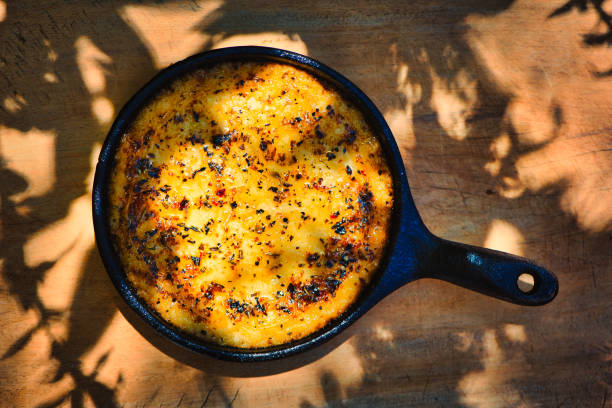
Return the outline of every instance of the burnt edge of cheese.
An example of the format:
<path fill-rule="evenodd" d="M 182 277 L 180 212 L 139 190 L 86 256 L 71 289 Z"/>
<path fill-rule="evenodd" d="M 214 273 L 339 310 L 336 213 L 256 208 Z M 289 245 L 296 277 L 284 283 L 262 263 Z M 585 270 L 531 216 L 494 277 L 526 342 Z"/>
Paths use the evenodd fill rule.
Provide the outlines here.
<path fill-rule="evenodd" d="M 392 179 L 379 142 L 359 110 L 328 84 L 293 66 L 279 63 L 223 63 L 191 72 L 173 82 L 144 106 L 124 135 L 118 148 L 109 188 L 110 226 L 114 245 L 129 280 L 140 298 L 162 319 L 188 333 L 219 344 L 243 348 L 259 348 L 288 343 L 313 333 L 341 314 L 355 301 L 377 270 L 386 246 L 393 198 Z"/>

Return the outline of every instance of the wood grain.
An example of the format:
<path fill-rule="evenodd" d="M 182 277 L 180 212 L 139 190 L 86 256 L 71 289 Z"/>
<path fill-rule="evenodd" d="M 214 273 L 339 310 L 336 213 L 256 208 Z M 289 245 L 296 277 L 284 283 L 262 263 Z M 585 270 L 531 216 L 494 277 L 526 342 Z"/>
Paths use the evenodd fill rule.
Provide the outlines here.
<path fill-rule="evenodd" d="M 612 407 L 612 82 L 611 24 L 612 1 L 444 0 L 403 2 L 385 1 L 177 1 L 33 2 L 0 2 L 0 317 L 0 396 L 3 406 L 321 407 L 325 406 Z M 90 211 L 90 189 L 96 155 L 115 113 L 157 70 L 203 49 L 240 44 L 266 45 L 297 50 L 327 63 L 357 83 L 383 111 L 399 143 L 416 203 L 428 228 L 445 238 L 496 248 L 532 258 L 558 275 L 561 292 L 551 304 L 536 308 L 517 307 L 434 280 L 417 281 L 395 292 L 337 338 L 321 347 L 290 359 L 261 364 L 231 364 L 192 354 L 158 337 L 124 306 L 108 279 L 95 248 Z"/>

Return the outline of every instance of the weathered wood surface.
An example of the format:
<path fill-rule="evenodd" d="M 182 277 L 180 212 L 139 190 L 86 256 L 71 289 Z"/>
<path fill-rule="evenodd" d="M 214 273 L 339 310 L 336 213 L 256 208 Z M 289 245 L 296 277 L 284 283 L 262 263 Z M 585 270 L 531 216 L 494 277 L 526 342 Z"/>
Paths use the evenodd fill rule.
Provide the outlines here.
<path fill-rule="evenodd" d="M 612 92 L 611 1 L 572 1 L 491 0 L 375 1 L 213 1 L 209 2 L 105 1 L 76 2 L 0 1 L 0 335 L 0 406 L 11 406 L 320 407 L 325 406 L 612 407 Z M 200 50 L 236 44 L 258 44 L 298 50 L 325 62 L 355 81 L 375 101 L 390 123 L 401 148 L 416 203 L 429 229 L 445 238 L 492 247 L 533 258 L 557 274 L 561 290 L 555 302 L 540 308 L 519 307 L 436 281 L 418 281 L 397 291 L 331 343 L 291 359 L 262 364 L 230 364 L 191 354 L 156 336 L 124 307 L 105 274 L 95 247 L 90 214 L 90 188 L 94 160 L 115 112 L 159 69 Z"/>

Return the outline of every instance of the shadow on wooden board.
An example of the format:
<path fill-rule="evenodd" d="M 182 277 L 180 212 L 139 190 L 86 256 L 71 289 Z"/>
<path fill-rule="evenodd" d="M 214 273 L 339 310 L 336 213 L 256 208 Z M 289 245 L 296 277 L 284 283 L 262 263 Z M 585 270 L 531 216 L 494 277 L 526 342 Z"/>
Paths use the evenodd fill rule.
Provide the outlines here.
<path fill-rule="evenodd" d="M 577 233 L 587 254 L 609 241 L 610 219 L 581 227 L 559 207 L 559 198 L 569 183 L 563 179 L 548 187 L 549 195 L 513 195 L 512 186 L 503 183 L 516 178 L 517 161 L 553 142 L 525 145 L 513 122 L 506 119 L 513 94 L 502 88 L 465 40 L 468 16 L 494 16 L 507 10 L 514 1 L 436 0 L 425 2 L 305 2 L 227 1 L 195 27 L 213 37 L 202 49 L 213 48 L 218 41 L 237 35 L 276 32 L 298 37 L 307 45 L 308 53 L 354 80 L 385 113 L 410 110 L 413 141 L 400 146 L 418 178 L 410 180 L 417 203 L 459 215 L 444 220 L 445 225 L 462 225 L 459 217 L 473 217 L 481 225 L 494 225 L 497 220 L 513 220 L 513 215 L 529 213 L 528 221 L 537 224 L 551 217 L 568 232 L 568 246 Z M 58 260 L 80 243 L 78 236 L 65 238 L 56 257 L 33 265 L 26 261 L 25 246 L 33 237 L 69 216 L 75 205 L 88 198 L 87 172 L 95 146 L 103 141 L 109 123 L 104 106 L 117 110 L 157 71 L 145 42 L 119 14 L 121 6 L 144 2 L 68 3 L 44 9 L 35 2 L 7 2 L 5 18 L 0 24 L 0 125 L 25 133 L 35 130 L 54 134 L 52 187 L 47 192 L 22 199 L 14 198 L 29 188 L 28 180 L 0 161 L 0 259 L 8 292 L 24 312 L 33 311 L 39 321 L 2 350 L 4 361 L 16 357 L 39 332 L 48 337 L 52 346 L 48 358 L 57 363 L 51 383 L 70 377 L 75 387 L 41 405 L 47 407 L 64 405 L 83 406 L 88 398 L 98 407 L 119 406 L 117 392 L 124 380 L 120 374 L 112 386 L 97 377 L 112 350 L 101 355 L 92 371 L 84 372 L 80 360 L 98 342 L 121 302 L 105 274 L 94 247 L 87 250 L 71 304 L 62 310 L 47 306 L 38 289 Z M 564 374 L 554 374 L 545 382 L 529 374 L 519 378 L 490 372 L 489 365 L 500 363 L 500 355 L 529 362 L 556 361 L 556 351 L 544 347 L 528 350 L 530 332 L 523 328 L 522 309 L 504 304 L 488 307 L 493 300 L 438 284 L 417 283 L 403 288 L 372 310 L 350 329 L 328 343 L 305 354 L 270 363 L 239 365 L 196 356 L 160 338 L 120 304 L 119 309 L 141 334 L 164 353 L 203 372 L 205 382 L 212 383 L 226 406 L 234 401 L 223 387 L 223 377 L 257 377 L 289 371 L 316 361 L 347 340 L 354 344 L 363 372 L 361 383 L 343 390 L 338 375 L 328 371 L 320 373 L 320 388 L 328 406 L 375 406 L 384 404 L 410 406 L 478 406 L 478 396 L 504 383 L 511 405 L 523 399 L 546 405 L 554 402 L 552 395 Z M 550 19 L 566 18 L 569 12 L 595 13 L 608 31 L 584 36 L 586 46 L 610 44 L 610 18 L 599 0 L 572 0 L 549 12 Z M 542 319 L 540 331 L 571 332 L 573 321 L 548 316 L 546 310 L 536 310 L 533 320 Z M 89 61 L 103 68 L 104 77 L 96 82 L 83 75 L 78 49 L 82 47 L 96 50 Z M 497 161 L 495 176 L 483 171 L 491 160 L 491 147 L 501 134 L 506 135 L 511 151 Z M 610 388 L 610 366 L 602 360 L 599 382 L 578 384 L 594 396 Z M 551 103 L 549 111 L 552 141 L 568 119 L 562 104 Z M 436 203 L 417 196 L 437 187 L 441 177 L 453 179 L 456 187 L 443 187 Z M 468 107 L 469 112 L 458 119 L 444 111 L 449 102 Z M 462 329 L 444 316 L 463 312 L 472 325 Z M 557 303 L 566 310 L 585 306 L 561 293 Z M 423 290 L 433 298 L 424 304 L 415 303 L 412 290 Z M 56 322 L 64 322 L 67 335 L 58 338 L 49 327 Z M 490 231 L 482 228 L 472 233 L 478 245 L 486 240 Z M 402 317 L 387 312 L 391 303 L 405 311 Z M 511 322 L 500 328 L 481 327 L 491 321 Z M 569 341 L 559 349 L 581 348 L 582 344 Z M 519 233 L 529 238 L 528 223 L 522 223 Z M 536 257 L 546 250 L 535 246 L 528 255 Z M 300 406 L 313 407 L 313 403 L 306 398 Z M 603 78 L 611 72 L 602 70 L 595 73 Z M 609 345 L 599 354 L 610 355 Z M 600 265 L 607 268 L 605 255 Z"/>

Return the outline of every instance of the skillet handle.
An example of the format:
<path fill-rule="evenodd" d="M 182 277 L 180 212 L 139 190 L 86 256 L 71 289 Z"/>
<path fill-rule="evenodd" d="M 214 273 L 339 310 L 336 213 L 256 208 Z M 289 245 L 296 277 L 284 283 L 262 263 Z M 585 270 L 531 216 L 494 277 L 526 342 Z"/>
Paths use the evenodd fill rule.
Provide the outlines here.
<path fill-rule="evenodd" d="M 558 291 L 558 281 L 554 274 L 524 258 L 502 252 L 445 240 L 437 237 L 437 247 L 433 251 L 425 268 L 423 277 L 427 277 L 441 279 L 478 292 L 517 304 L 530 306 L 543 305 L 553 300 Z M 528 284 L 519 283 L 519 276 L 522 282 L 532 280 L 534 286 L 530 289 Z"/>

